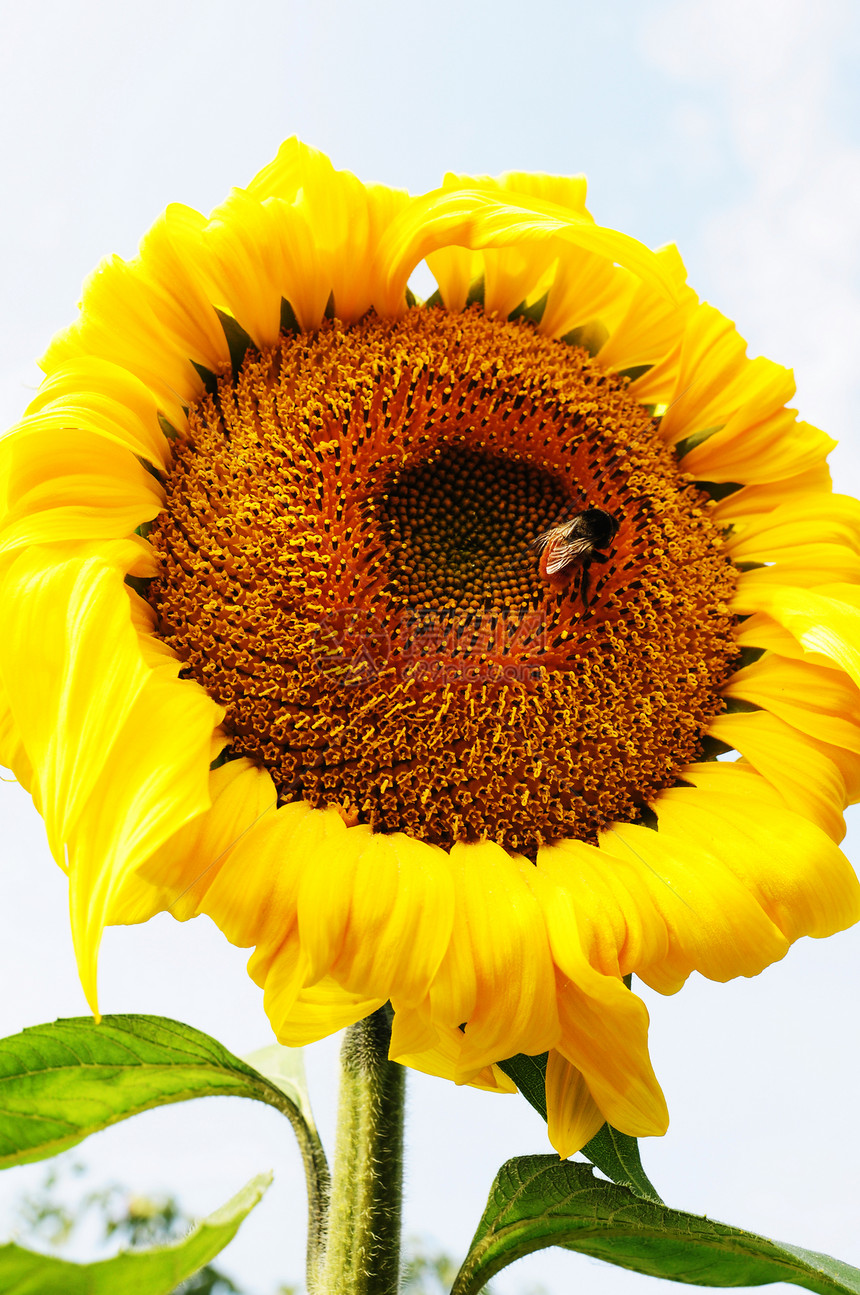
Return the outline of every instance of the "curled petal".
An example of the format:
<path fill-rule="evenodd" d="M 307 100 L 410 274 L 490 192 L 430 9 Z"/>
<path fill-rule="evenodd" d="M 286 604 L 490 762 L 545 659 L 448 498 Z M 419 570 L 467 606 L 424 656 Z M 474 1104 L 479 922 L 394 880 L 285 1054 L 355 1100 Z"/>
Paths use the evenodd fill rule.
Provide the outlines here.
<path fill-rule="evenodd" d="M 593 1098 L 583 1075 L 559 1052 L 552 1050 L 548 1056 L 546 1075 L 546 1093 L 549 1140 L 562 1159 L 572 1156 L 594 1137 L 605 1122 L 605 1117 Z"/>

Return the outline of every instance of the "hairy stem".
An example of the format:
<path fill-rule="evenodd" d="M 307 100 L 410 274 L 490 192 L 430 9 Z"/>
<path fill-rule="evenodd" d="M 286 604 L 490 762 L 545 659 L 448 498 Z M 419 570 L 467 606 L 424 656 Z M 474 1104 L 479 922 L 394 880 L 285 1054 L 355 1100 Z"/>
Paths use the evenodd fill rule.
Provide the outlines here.
<path fill-rule="evenodd" d="M 325 1261 L 316 1295 L 395 1295 L 399 1288 L 405 1068 L 388 1060 L 390 1017 L 387 1009 L 382 1009 L 347 1030 L 341 1054 L 341 1081 L 337 1139 Z"/>

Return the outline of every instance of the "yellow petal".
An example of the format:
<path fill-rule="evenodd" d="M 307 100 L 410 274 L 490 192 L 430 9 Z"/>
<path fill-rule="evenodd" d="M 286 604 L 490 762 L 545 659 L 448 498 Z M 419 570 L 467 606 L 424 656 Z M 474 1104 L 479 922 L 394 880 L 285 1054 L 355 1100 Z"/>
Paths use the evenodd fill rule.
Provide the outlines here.
<path fill-rule="evenodd" d="M 723 762 L 692 766 L 684 774 L 695 786 L 663 791 L 656 805 L 662 836 L 663 826 L 681 839 L 700 839 L 736 879 L 790 943 L 803 935 L 822 937 L 849 926 L 860 917 L 860 885 L 845 857 L 819 827 L 787 808 L 781 796 L 771 799 L 769 785 L 751 768 Z M 762 966 L 775 959 L 765 957 Z"/>
<path fill-rule="evenodd" d="M 185 825 L 151 855 L 115 897 L 110 920 L 115 923 L 130 923 L 147 920 L 154 912 L 167 911 L 182 922 L 205 911 L 211 915 L 229 940 L 240 947 L 252 945 L 264 938 L 267 925 L 277 920 L 272 911 L 273 889 L 283 873 L 278 856 L 279 833 L 266 834 L 260 826 L 275 817 L 276 791 L 269 775 L 246 760 L 232 760 L 209 774 L 210 808 Z M 212 889 L 223 869 L 226 875 L 216 890 Z M 282 911 L 280 920 L 289 926 Z"/>
<path fill-rule="evenodd" d="M 483 1090 L 510 1094 L 518 1092 L 515 1083 L 496 1065 L 484 1067 L 464 1079 L 460 1063 L 462 1043 L 462 1033 L 454 1027 L 439 1030 L 436 1046 L 413 1053 L 402 1053 L 394 1050 L 397 1033 L 397 1014 L 396 1012 L 392 1034 L 392 1058 L 413 1069 L 457 1083 L 465 1083 Z"/>
<path fill-rule="evenodd" d="M 768 616 L 761 613 L 756 613 L 743 620 L 736 633 L 736 641 L 739 647 L 770 651 L 779 656 L 799 660 L 807 660 L 815 664 L 836 670 L 840 669 L 839 665 L 831 658 L 819 653 L 806 652 L 798 640 L 784 627 Z"/>
<path fill-rule="evenodd" d="M 842 812 L 848 800 L 845 781 L 837 764 L 817 748 L 796 729 L 764 710 L 754 712 L 722 715 L 713 720 L 709 733 L 736 750 L 783 796 L 787 806 L 815 823 L 835 842 L 841 841 L 846 830 Z"/>
<path fill-rule="evenodd" d="M 755 589 L 750 610 L 763 612 L 789 632 L 801 645 L 806 652 L 824 655 L 842 668 L 856 684 L 860 686 L 860 618 L 860 608 L 849 601 L 852 591 L 844 586 L 813 589 L 761 585 Z"/>
<path fill-rule="evenodd" d="M 91 274 L 85 283 L 79 320 L 54 338 L 40 365 L 48 375 L 85 357 L 94 356 L 128 370 L 151 391 L 159 407 L 175 427 L 182 427 L 185 417 L 184 408 L 203 394 L 202 380 L 178 345 L 163 332 L 149 291 L 135 264 L 125 262 L 118 257 L 109 257 Z"/>
<path fill-rule="evenodd" d="M 621 270 L 605 257 L 578 247 L 566 245 L 557 249 L 558 261 L 548 292 L 547 302 L 539 325 L 539 331 L 551 337 L 563 337 L 576 328 L 597 320 L 609 330 L 623 315 L 625 300 L 642 282 L 631 272 Z"/>
<path fill-rule="evenodd" d="M 96 953 L 110 902 L 123 877 L 208 802 L 209 738 L 222 712 L 195 684 L 167 679 L 145 667 L 131 622 L 122 571 L 97 558 L 45 562 L 44 550 L 25 553 L 9 569 L 2 590 L 3 605 L 17 609 L 0 646 L 0 669 L 6 681 L 13 716 L 33 769 L 34 786 L 55 857 L 62 862 L 67 848 L 70 873 L 73 932 L 86 993 L 94 1003 Z"/>
<path fill-rule="evenodd" d="M 410 201 L 406 192 L 378 184 L 363 184 L 350 172 L 336 170 L 327 156 L 292 137 L 282 145 L 275 160 L 255 177 L 246 190 L 248 196 L 277 210 L 282 221 L 286 204 L 293 205 L 311 231 L 310 244 L 317 259 L 323 295 L 321 313 L 329 297 L 333 294 L 335 314 L 348 323 L 361 318 L 370 307 L 373 295 L 371 265 L 375 247 L 392 218 Z M 303 324 L 289 284 L 283 294 L 290 301 L 303 328 L 318 325 L 321 315 L 311 324 Z"/>
<path fill-rule="evenodd" d="M 788 942 L 747 884 L 735 874 L 714 838 L 710 821 L 704 818 L 696 831 L 691 825 L 696 821 L 688 815 L 681 829 L 673 815 L 665 792 L 654 805 L 659 817 L 659 831 L 617 823 L 601 839 L 602 848 L 636 866 L 654 904 L 664 918 L 674 956 L 668 962 L 685 975 L 694 969 L 712 980 L 725 981 L 739 975 L 754 975 L 787 952 Z M 637 973 L 650 985 L 665 992 L 662 965 L 637 968 Z"/>
<path fill-rule="evenodd" d="M 266 980 L 264 1001 L 267 1015 L 280 1042 L 291 1047 L 301 1047 L 341 1030 L 371 1014 L 385 1004 L 385 999 L 366 1000 L 345 990 L 333 978 L 325 978 L 311 987 L 303 989 L 285 1010 L 278 1001 L 280 967 L 276 961 Z M 288 976 L 289 983 L 294 978 Z"/>
<path fill-rule="evenodd" d="M 398 1006 L 406 1007 L 424 1001 L 450 940 L 454 917 L 455 893 L 450 867 L 445 851 L 398 833 L 387 835 L 374 834 L 367 838 L 358 857 L 351 884 L 350 911 L 332 973 L 342 985 L 367 997 L 397 998 Z"/>
<path fill-rule="evenodd" d="M 97 434 L 123 447 L 165 471 L 169 461 L 169 445 L 159 421 L 156 399 L 145 383 L 122 367 L 98 356 L 80 355 L 48 375 L 26 410 L 27 416 L 15 432 L 34 432 L 59 428 L 74 428 Z M 176 426 L 177 431 L 183 430 L 185 423 L 184 415 Z"/>
<path fill-rule="evenodd" d="M 797 589 L 814 587 L 829 579 L 849 583 L 860 583 L 860 555 L 842 544 L 808 543 L 799 544 L 769 565 L 741 572 L 731 607 L 739 616 L 766 609 L 763 596 L 768 588 L 776 586 L 792 586 Z"/>
<path fill-rule="evenodd" d="M 527 245 L 496 248 L 477 253 L 461 247 L 445 247 L 429 255 L 427 263 L 439 283 L 442 298 L 449 310 L 463 310 L 471 281 L 483 277 L 483 301 L 486 312 L 506 316 L 531 295 L 564 249 L 550 240 Z M 443 181 L 442 192 L 479 190 L 502 201 L 540 201 L 558 205 L 591 220 L 584 206 L 586 183 L 583 176 L 562 177 L 536 173 L 510 172 L 497 177 L 447 174 Z"/>
<path fill-rule="evenodd" d="M 197 267 L 194 251 L 201 241 L 207 222 L 203 214 L 180 204 L 172 204 L 156 221 L 142 241 L 138 258 L 134 265 L 140 281 L 147 290 L 149 300 L 163 338 L 168 338 L 177 351 L 210 371 L 216 372 L 230 365 L 230 351 L 225 331 L 206 289 L 206 280 Z"/>
<path fill-rule="evenodd" d="M 549 1139 L 562 1160 L 576 1153 L 596 1134 L 605 1122 L 605 1118 L 595 1101 L 582 1074 L 557 1051 L 551 1050 L 548 1057 L 546 1076 L 546 1095 Z"/>
<path fill-rule="evenodd" d="M 436 191 L 410 202 L 386 228 L 378 245 L 375 276 L 378 286 L 374 303 L 379 314 L 394 317 L 402 313 L 407 280 L 417 263 L 444 246 L 457 245 L 482 250 L 557 240 L 559 244 L 569 243 L 618 262 L 672 298 L 675 289 L 665 269 L 652 252 L 633 239 L 595 224 L 587 215 L 535 199 L 517 201 L 517 194 L 502 200 L 479 190 Z"/>
<path fill-rule="evenodd" d="M 5 555 L 24 547 L 60 541 L 121 538 L 133 532 L 141 524 L 154 518 L 163 507 L 164 493 L 156 479 L 126 450 L 91 433 L 58 431 L 8 439 L 0 443 L 0 478 L 5 486 L 6 506 L 0 538 L 0 554 Z"/>
<path fill-rule="evenodd" d="M 559 1014 L 562 1030 L 557 1050 L 581 1071 L 597 1104 L 613 1127 L 632 1136 L 661 1136 L 668 1128 L 668 1113 L 664 1097 L 654 1074 L 647 1048 L 648 1013 L 642 1001 L 620 981 L 605 978 L 601 986 L 603 993 L 602 999 L 572 983 L 559 982 Z"/>
<path fill-rule="evenodd" d="M 605 917 L 594 895 L 569 889 L 562 865 L 571 854 L 552 847 L 541 852 L 538 868 L 533 869 L 528 879 L 544 912 L 557 970 L 558 1005 L 561 1033 L 556 1049 L 582 1072 L 599 1107 L 614 1126 L 633 1135 L 664 1133 L 668 1117 L 664 1100 L 649 1059 L 647 1043 L 648 1015 L 644 1005 L 624 984 L 619 970 L 614 974 L 603 974 L 590 963 L 580 942 L 575 908 L 597 907 L 597 922 Z M 646 920 L 656 917 L 655 908 L 645 900 Z M 607 872 L 615 866 L 604 854 L 602 865 Z M 618 945 L 614 957 L 618 967 Z"/>
<path fill-rule="evenodd" d="M 309 959 L 308 985 L 313 984 L 328 973 L 341 953 L 349 920 L 358 860 L 368 844 L 371 834 L 370 828 L 364 825 L 348 828 L 337 808 L 315 811 L 305 818 L 291 847 L 291 855 L 301 860 L 303 874 L 298 899 L 298 913 L 302 945 Z"/>
<path fill-rule="evenodd" d="M 744 521 L 738 520 L 735 531 L 725 542 L 733 561 L 753 561 L 772 562 L 792 554 L 797 548 L 817 543 L 843 546 L 855 553 L 860 551 L 860 501 L 844 495 L 824 493 L 808 496 L 777 507 L 771 512 L 757 515 Z"/>
<path fill-rule="evenodd" d="M 282 300 L 288 301 L 302 330 L 318 328 L 331 298 L 338 318 L 351 323 L 362 317 L 371 305 L 375 284 L 371 266 L 373 249 L 382 231 L 407 200 L 407 195 L 383 186 L 364 186 L 348 172 L 335 172 L 326 158 L 306 150 L 310 168 L 294 201 L 272 196 L 260 201 L 248 191 L 234 190 L 195 237 L 186 240 L 184 251 L 214 303 L 234 317 L 258 346 L 274 346 L 280 333 Z"/>
<path fill-rule="evenodd" d="M 695 433 L 711 427 L 724 425 L 738 406 L 747 363 L 745 343 L 736 330 L 732 322 L 706 303 L 701 303 L 689 313 L 678 369 L 675 388 L 660 424 L 661 435 L 671 444 L 675 444 Z"/>
<path fill-rule="evenodd" d="M 121 574 L 96 558 L 55 564 L 37 549 L 19 557 L 7 574 L 2 591 L 3 606 L 15 609 L 0 640 L 0 665 L 17 730 L 21 733 L 33 768 L 52 852 L 59 862 L 63 857 L 63 847 L 82 807 L 100 781 L 105 757 L 149 676 L 137 646 L 137 637 L 130 623 Z"/>
<path fill-rule="evenodd" d="M 33 789 L 33 774 L 31 764 L 25 752 L 21 736 L 14 719 L 2 675 L 0 671 L 0 766 L 11 769 L 20 784 L 28 791 Z"/>
<path fill-rule="evenodd" d="M 583 1074 L 595 1101 L 613 1126 L 635 1136 L 664 1133 L 668 1118 L 665 1102 L 648 1055 L 648 1012 L 640 999 L 622 981 L 622 965 L 634 960 L 641 975 L 657 953 L 667 951 L 672 928 L 660 895 L 656 904 L 649 895 L 650 877 L 641 878 L 642 853 L 634 855 L 631 867 L 618 855 L 588 847 L 581 851 L 549 846 L 540 852 L 531 880 L 545 914 L 557 970 L 558 1002 L 562 1031 L 556 1049 Z M 627 948 L 627 923 L 605 921 L 613 906 L 640 926 Z M 607 878 L 605 891 L 578 884 L 592 861 L 598 883 Z M 585 912 L 592 916 L 583 922 L 590 944 L 579 943 L 579 922 Z M 611 967 L 608 974 L 594 966 L 594 953 Z M 609 953 L 600 946 L 609 943 Z"/>
<path fill-rule="evenodd" d="M 481 255 L 467 248 L 452 246 L 441 248 L 427 255 L 426 262 L 437 283 L 442 302 L 447 310 L 453 313 L 458 313 L 464 309 L 471 284 L 480 276 L 483 263 Z"/>
<path fill-rule="evenodd" d="M 768 404 L 761 408 L 756 398 L 743 404 L 730 416 L 722 427 L 686 453 L 681 460 L 683 470 L 702 480 L 767 484 L 812 471 L 818 471 L 823 460 L 835 446 L 835 441 L 813 425 L 798 420 L 794 409 L 783 408 L 783 403 L 793 395 L 794 385 L 784 376 L 788 373 L 764 360 L 754 360 L 749 365 L 770 365 L 765 377 L 769 380 Z M 715 408 L 710 417 L 720 416 Z"/>
<path fill-rule="evenodd" d="M 713 504 L 710 515 L 720 525 L 739 521 L 744 523 L 750 518 L 770 511 L 783 504 L 789 506 L 796 501 L 805 503 L 807 495 L 828 495 L 832 488 L 832 478 L 827 463 L 820 461 L 809 468 L 788 478 L 746 485 Z"/>
<path fill-rule="evenodd" d="M 189 681 L 172 681 L 152 671 L 107 755 L 97 788 L 81 811 L 68 838 L 72 933 L 82 984 L 90 1004 L 96 1011 L 96 962 L 102 932 L 109 919 L 114 894 L 121 889 L 124 880 L 183 824 L 202 812 L 208 806 L 208 766 L 213 725 L 221 713 L 204 692 Z"/>
<path fill-rule="evenodd" d="M 617 858 L 618 852 L 570 839 L 539 849 L 533 884 L 542 899 L 554 961 L 573 975 L 574 970 L 566 962 L 572 948 L 580 947 L 588 964 L 604 976 L 619 978 L 641 967 L 665 964 L 671 953 L 666 922 L 652 899 L 636 859 Z M 576 945 L 572 943 L 571 930 L 577 933 Z"/>
<path fill-rule="evenodd" d="M 558 1033 L 554 971 L 542 912 L 528 885 L 526 870 L 533 868 L 527 861 L 509 856 L 500 846 L 487 842 L 454 845 L 450 854 L 457 900 L 453 934 L 431 991 L 434 1022 L 451 1027 L 466 1024 L 461 1046 L 462 1071 L 477 1070 L 491 1062 L 522 1051 L 533 1056 L 556 1044 Z"/>
<path fill-rule="evenodd" d="M 791 660 L 770 655 L 735 673 L 724 687 L 724 696 L 739 698 L 764 708 L 802 732 L 851 751 L 860 752 L 860 688 L 841 672 L 805 661 Z"/>
<path fill-rule="evenodd" d="M 249 195 L 260 202 L 273 196 L 291 203 L 296 199 L 314 166 L 320 168 L 324 174 L 334 169 L 325 155 L 305 144 L 296 137 L 292 135 L 280 145 L 276 157 L 256 175 L 248 185 L 246 190 Z"/>
<path fill-rule="evenodd" d="M 615 370 L 647 365 L 652 366 L 671 359 L 679 360 L 689 310 L 696 302 L 695 295 L 686 283 L 686 270 L 676 247 L 670 245 L 657 250 L 655 255 L 664 267 L 674 286 L 674 302 L 648 284 L 636 279 L 622 296 L 625 308 L 624 313 L 613 328 L 609 339 L 599 352 L 601 364 Z M 648 403 L 655 393 L 644 393 L 644 376 L 632 387 L 637 399 Z M 661 396 L 666 389 L 661 384 Z"/>

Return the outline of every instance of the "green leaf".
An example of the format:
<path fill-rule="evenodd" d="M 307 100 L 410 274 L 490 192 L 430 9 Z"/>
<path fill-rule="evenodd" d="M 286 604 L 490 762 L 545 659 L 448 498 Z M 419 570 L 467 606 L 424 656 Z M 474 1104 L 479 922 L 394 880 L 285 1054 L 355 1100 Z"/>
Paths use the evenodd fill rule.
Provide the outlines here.
<path fill-rule="evenodd" d="M 158 1016 L 106 1015 L 98 1025 L 91 1017 L 74 1018 L 25 1029 L 21 1034 L 0 1040 L 0 1168 L 44 1159 L 76 1144 L 90 1134 L 149 1108 L 209 1095 L 249 1097 L 267 1103 L 289 1117 L 300 1138 L 309 1136 L 300 1107 L 283 1089 L 263 1077 L 208 1036 L 191 1027 Z"/>
<path fill-rule="evenodd" d="M 278 1088 L 300 1111 L 308 1127 L 316 1131 L 307 1082 L 302 1048 L 292 1048 L 276 1043 L 244 1056 L 244 1062 Z"/>
<path fill-rule="evenodd" d="M 261 1174 L 252 1180 L 224 1206 L 195 1226 L 183 1241 L 145 1250 L 123 1252 L 112 1258 L 89 1264 L 79 1264 L 39 1254 L 10 1243 L 0 1247 L 0 1289 L 7 1295 L 104 1295 L 169 1295 L 176 1287 L 210 1262 L 233 1238 L 244 1219 L 259 1201 L 271 1182 L 271 1174 Z"/>
<path fill-rule="evenodd" d="M 822 1295 L 860 1295 L 860 1270 L 830 1257 L 773 1241 L 734 1227 L 643 1200 L 628 1189 L 596 1178 L 591 1167 L 543 1155 L 510 1160 L 500 1170 L 469 1252 L 450 1295 L 476 1295 L 495 1273 L 527 1254 L 554 1244 L 648 1275 L 705 1286 L 752 1286 L 785 1280 Z"/>
<path fill-rule="evenodd" d="M 639 1195 L 659 1203 L 661 1199 L 642 1168 L 637 1139 L 618 1131 L 608 1124 L 604 1124 L 595 1136 L 583 1148 L 581 1153 L 613 1181 L 629 1187 Z M 546 1121 L 547 1117 L 545 1079 L 548 1054 L 544 1053 L 534 1057 L 520 1054 L 499 1063 L 499 1067 L 515 1082 L 521 1093 Z"/>

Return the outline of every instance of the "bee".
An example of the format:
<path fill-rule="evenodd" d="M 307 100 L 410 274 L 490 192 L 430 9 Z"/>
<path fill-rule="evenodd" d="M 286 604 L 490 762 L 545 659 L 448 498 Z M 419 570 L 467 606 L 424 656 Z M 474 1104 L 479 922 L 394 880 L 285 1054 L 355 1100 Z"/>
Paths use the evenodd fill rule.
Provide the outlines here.
<path fill-rule="evenodd" d="M 587 508 L 537 536 L 532 545 L 540 551 L 540 576 L 555 590 L 564 590 L 579 571 L 579 592 L 584 606 L 588 607 L 588 587 L 590 567 L 593 562 L 606 563 L 609 555 L 599 551 L 609 548 L 619 529 L 619 520 L 612 514 L 600 508 Z"/>

